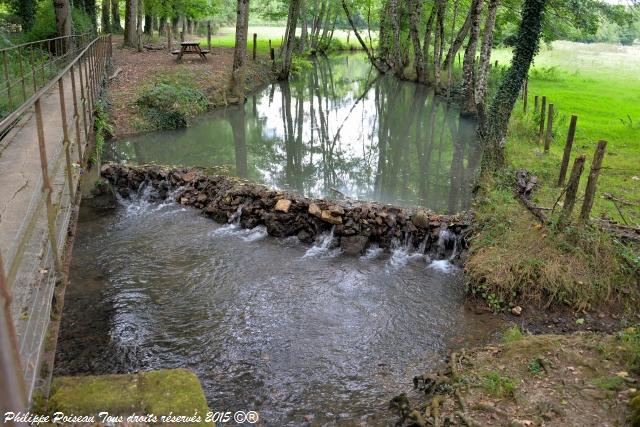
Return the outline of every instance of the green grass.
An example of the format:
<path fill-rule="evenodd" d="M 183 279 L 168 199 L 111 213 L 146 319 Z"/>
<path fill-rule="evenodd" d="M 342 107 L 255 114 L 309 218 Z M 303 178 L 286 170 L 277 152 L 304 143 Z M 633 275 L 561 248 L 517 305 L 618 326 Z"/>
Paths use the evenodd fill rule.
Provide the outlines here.
<path fill-rule="evenodd" d="M 516 381 L 507 376 L 503 376 L 496 372 L 487 372 L 484 376 L 482 385 L 488 393 L 496 397 L 513 397 L 515 391 L 517 387 Z"/>
<path fill-rule="evenodd" d="M 522 339 L 524 335 L 520 329 L 517 325 L 515 325 L 505 330 L 502 334 L 502 342 L 505 344 L 516 342 Z"/>
<path fill-rule="evenodd" d="M 597 195 L 591 217 L 608 216 L 618 221 L 640 226 L 640 108 L 640 47 L 619 47 L 614 45 L 598 44 L 589 45 L 566 42 L 555 42 L 552 48 L 544 47 L 536 58 L 534 67 L 530 70 L 528 112 L 524 115 L 522 101 L 518 103 L 512 122 L 507 148 L 510 163 L 516 168 L 525 168 L 535 173 L 542 181 L 544 185 L 536 196 L 542 206 L 551 206 L 560 194 L 560 189 L 555 187 L 571 115 L 578 115 L 578 123 L 570 167 L 577 154 L 587 154 L 586 169 L 581 183 L 584 188 L 593 152 L 598 141 L 603 139 L 608 141 L 607 153 L 600 176 Z M 532 113 L 535 95 L 547 97 L 547 102 L 554 104 L 556 113 L 554 129 L 554 139 L 549 153 L 545 155 L 537 140 L 538 117 Z M 603 191 L 627 200 L 636 205 L 617 204 L 620 212 L 612 202 L 601 197 Z M 493 56 L 502 64 L 507 64 L 510 56 L 510 51 L 498 48 Z"/>

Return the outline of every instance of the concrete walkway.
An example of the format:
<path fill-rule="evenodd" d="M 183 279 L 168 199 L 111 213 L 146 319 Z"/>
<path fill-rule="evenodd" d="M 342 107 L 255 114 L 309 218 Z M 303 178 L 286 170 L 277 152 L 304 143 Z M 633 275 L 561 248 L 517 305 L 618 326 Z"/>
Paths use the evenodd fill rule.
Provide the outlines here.
<path fill-rule="evenodd" d="M 23 366 L 26 372 L 27 387 L 31 396 L 40 360 L 41 348 L 49 320 L 55 283 L 59 276 L 55 273 L 53 252 L 50 244 L 47 223 L 47 212 L 43 189 L 43 178 L 38 144 L 36 115 L 33 107 L 21 117 L 13 128 L 0 142 L 0 247 L 8 283 L 13 296 L 12 311 L 18 337 Z M 49 174 L 53 188 L 52 199 L 56 211 L 55 224 L 58 253 L 62 253 L 66 239 L 69 220 L 74 207 L 66 177 L 66 159 L 63 146 L 64 135 L 63 131 L 59 90 L 57 83 L 41 100 L 42 117 Z M 70 157 L 73 164 L 72 188 L 77 188 L 80 170 L 73 102 L 71 78 L 69 73 L 63 78 L 67 123 L 71 143 Z M 86 147 L 87 137 L 84 133 L 83 127 L 78 76 L 76 72 L 76 83 L 82 146 Z"/>

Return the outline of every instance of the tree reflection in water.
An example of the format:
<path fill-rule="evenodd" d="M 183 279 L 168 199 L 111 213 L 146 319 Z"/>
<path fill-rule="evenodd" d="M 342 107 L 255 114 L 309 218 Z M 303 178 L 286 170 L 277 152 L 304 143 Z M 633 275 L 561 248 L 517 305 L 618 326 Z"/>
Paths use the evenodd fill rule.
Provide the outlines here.
<path fill-rule="evenodd" d="M 134 162 L 192 166 L 228 166 L 237 175 L 314 197 L 348 197 L 404 205 L 421 205 L 440 212 L 453 212 L 468 209 L 473 178 L 479 166 L 480 150 L 475 138 L 475 123 L 460 119 L 458 108 L 435 96 L 428 88 L 378 74 L 362 55 L 344 55 L 317 59 L 311 68 L 287 83 L 275 83 L 249 98 L 245 106 L 233 106 L 204 115 L 189 129 L 153 133 L 130 138 L 113 146 L 111 152 L 114 159 Z"/>

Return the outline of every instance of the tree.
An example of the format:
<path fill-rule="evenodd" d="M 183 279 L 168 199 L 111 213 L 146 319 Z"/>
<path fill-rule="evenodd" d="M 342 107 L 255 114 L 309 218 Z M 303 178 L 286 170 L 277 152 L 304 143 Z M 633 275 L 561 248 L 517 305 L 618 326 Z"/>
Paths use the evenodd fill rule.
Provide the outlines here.
<path fill-rule="evenodd" d="M 480 129 L 480 134 L 483 140 L 484 150 L 483 161 L 485 168 L 495 168 L 503 166 L 505 161 L 504 152 L 504 140 L 507 133 L 508 123 L 522 86 L 534 57 L 538 51 L 542 28 L 542 24 L 547 0 L 524 0 L 520 25 L 518 31 L 514 52 L 510 67 L 503 78 L 491 106 L 487 120 Z"/>
<path fill-rule="evenodd" d="M 125 46 L 130 47 L 137 47 L 137 39 L 136 28 L 137 24 L 136 20 L 137 16 L 137 12 L 138 0 L 126 0 L 125 13 L 124 43 Z"/>
<path fill-rule="evenodd" d="M 279 80 L 285 80 L 289 78 L 291 68 L 293 51 L 295 43 L 295 36 L 300 10 L 301 0 L 291 0 L 289 10 L 286 33 L 286 37 L 282 52 L 283 58 L 282 63 L 282 67 L 278 76 Z"/>
<path fill-rule="evenodd" d="M 101 28 L 103 33 L 111 33 L 110 16 L 110 0 L 102 0 L 101 11 Z"/>
<path fill-rule="evenodd" d="M 471 26 L 468 45 L 465 51 L 463 66 L 463 98 L 461 108 L 461 115 L 474 115 L 476 112 L 476 108 L 474 84 L 474 75 L 475 59 L 480 29 L 480 17 L 482 9 L 482 0 L 472 0 L 470 15 Z"/>
<path fill-rule="evenodd" d="M 232 74 L 232 85 L 235 95 L 242 100 L 244 100 L 245 68 L 247 40 L 249 12 L 249 0 L 237 0 L 237 7 L 236 30 L 233 67 Z"/>
<path fill-rule="evenodd" d="M 111 31 L 116 32 L 122 32 L 123 30 L 121 24 L 119 4 L 119 0 L 110 0 L 111 6 Z"/>
<path fill-rule="evenodd" d="M 72 27 L 71 10 L 69 0 L 54 0 L 54 5 L 56 25 L 56 33 L 58 37 L 70 36 Z M 63 51 L 66 52 L 70 47 L 69 39 L 67 38 L 63 46 Z"/>
<path fill-rule="evenodd" d="M 20 18 L 22 26 L 23 31 L 27 31 L 31 30 L 34 24 L 35 20 L 36 10 L 37 4 L 36 0 L 12 0 L 10 3 L 11 8 Z"/>
<path fill-rule="evenodd" d="M 475 100 L 479 116 L 484 120 L 484 104 L 487 87 L 488 76 L 489 72 L 493 39 L 493 33 L 495 25 L 498 7 L 501 0 L 489 0 L 482 42 L 480 58 L 480 62 L 477 73 L 475 95 Z"/>

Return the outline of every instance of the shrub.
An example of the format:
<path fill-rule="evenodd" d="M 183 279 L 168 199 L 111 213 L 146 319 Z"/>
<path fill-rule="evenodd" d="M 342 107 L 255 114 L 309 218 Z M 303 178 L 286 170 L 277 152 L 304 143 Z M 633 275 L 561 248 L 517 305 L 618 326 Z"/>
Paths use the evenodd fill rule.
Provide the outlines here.
<path fill-rule="evenodd" d="M 155 129 L 174 129 L 188 126 L 191 119 L 206 110 L 209 104 L 206 95 L 200 90 L 183 83 L 172 81 L 159 81 L 153 85 L 144 88 L 137 100 L 136 103 L 143 115 Z"/>
<path fill-rule="evenodd" d="M 497 397 L 513 397 L 516 387 L 516 382 L 512 379 L 506 376 L 502 376 L 496 372 L 489 372 L 484 375 L 483 382 L 483 386 L 487 391 L 489 393 Z"/>

